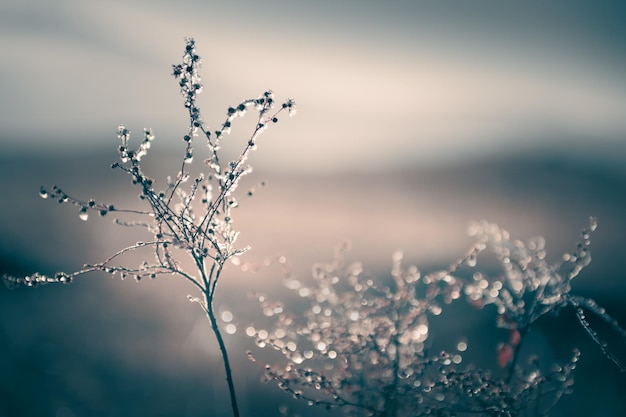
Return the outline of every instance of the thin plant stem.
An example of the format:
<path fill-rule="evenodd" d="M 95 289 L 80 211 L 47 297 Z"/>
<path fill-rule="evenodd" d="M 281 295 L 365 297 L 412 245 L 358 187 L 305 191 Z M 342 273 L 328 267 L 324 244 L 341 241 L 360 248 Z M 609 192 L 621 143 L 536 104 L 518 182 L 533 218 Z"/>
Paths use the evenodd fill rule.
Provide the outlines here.
<path fill-rule="evenodd" d="M 212 296 L 206 290 L 204 293 L 206 305 L 206 312 L 220 349 L 221 354 L 231 401 L 231 405 L 234 417 L 238 417 L 240 416 L 234 383 L 227 349 L 223 338 L 221 334 L 217 320 L 214 313 L 212 300 Z"/>
<path fill-rule="evenodd" d="M 523 343 L 526 335 L 529 329 L 530 328 L 526 327 L 519 330 L 520 338 L 519 343 L 514 347 L 514 351 L 512 360 L 510 366 L 508 375 L 506 381 L 506 383 L 510 385 L 514 375 L 517 364 L 519 360 L 521 349 Z"/>

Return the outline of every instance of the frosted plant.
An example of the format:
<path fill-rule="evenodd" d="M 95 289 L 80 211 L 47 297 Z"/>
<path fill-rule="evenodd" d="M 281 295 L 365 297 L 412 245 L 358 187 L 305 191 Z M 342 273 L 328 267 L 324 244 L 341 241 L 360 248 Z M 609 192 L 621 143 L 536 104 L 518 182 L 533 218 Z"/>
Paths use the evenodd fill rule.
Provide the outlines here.
<path fill-rule="evenodd" d="M 429 352 L 427 342 L 429 334 L 429 316 L 441 314 L 444 305 L 461 296 L 461 281 L 451 275 L 454 268 L 422 277 L 417 267 L 403 268 L 401 264 L 402 254 L 396 253 L 393 258 L 392 281 L 387 285 L 382 285 L 365 275 L 359 263 L 345 264 L 344 247 L 337 251 L 333 263 L 315 265 L 313 269 L 313 286 L 307 286 L 291 277 L 286 284 L 309 302 L 302 314 L 291 314 L 279 303 L 273 303 L 260 296 L 265 315 L 275 317 L 275 326 L 270 330 L 259 330 L 253 334 L 259 347 L 270 346 L 280 351 L 288 360 L 287 366 L 266 366 L 267 380 L 275 380 L 282 389 L 312 405 L 323 405 L 328 408 L 343 407 L 352 415 L 370 415 L 383 416 L 418 415 L 441 408 L 446 395 L 445 375 L 439 371 L 445 367 L 460 363 L 461 356 Z"/>
<path fill-rule="evenodd" d="M 574 349 L 571 358 L 564 363 L 543 364 L 532 354 L 523 363 L 520 358 L 521 346 L 529 330 L 539 318 L 569 305 L 575 308 L 578 321 L 600 346 L 603 353 L 624 371 L 624 367 L 585 319 L 584 312 L 589 311 L 609 323 L 626 344 L 626 331 L 592 300 L 570 294 L 570 282 L 590 261 L 590 234 L 597 226 L 593 219 L 575 252 L 564 256 L 562 261 L 553 266 L 545 262 L 544 239 L 536 238 L 526 244 L 510 238 L 507 232 L 492 224 L 479 222 L 470 231 L 478 240 L 468 254 L 443 271 L 422 275 L 416 267 L 403 268 L 400 253 L 394 255 L 389 284 L 367 277 L 359 263 L 347 265 L 342 250 L 338 251 L 332 263 L 313 267 L 313 285 L 307 286 L 286 273 L 286 285 L 306 301 L 305 309 L 299 313 L 286 312 L 283 304 L 269 301 L 264 295 L 257 295 L 265 315 L 273 319 L 268 330 L 249 327 L 247 333 L 255 338 L 257 346 L 275 348 L 287 359 L 286 365 L 264 365 L 265 380 L 276 382 L 280 388 L 309 404 L 344 409 L 348 415 L 362 416 L 475 415 L 509 416 L 526 415 L 546 415 L 563 395 L 570 392 L 573 384 L 573 373 L 581 353 Z M 441 314 L 446 305 L 464 300 L 478 308 L 491 304 L 497 307 L 498 325 L 509 330 L 509 339 L 493 350 L 501 369 L 485 369 L 462 358 L 469 343 L 463 334 L 452 349 L 434 352 L 430 318 Z M 491 279 L 483 272 L 473 272 L 468 279 L 465 269 L 474 270 L 480 253 L 488 249 L 494 253 L 502 266 L 504 275 Z M 251 359 L 258 362 L 251 352 Z"/>
<path fill-rule="evenodd" d="M 591 262 L 590 241 L 591 234 L 597 227 L 597 220 L 591 217 L 589 226 L 581 231 L 581 239 L 575 251 L 563 255 L 561 262 L 551 265 L 546 261 L 545 242 L 542 237 L 535 238 L 526 243 L 518 240 L 511 240 L 508 232 L 495 225 L 486 222 L 478 223 L 471 228 L 470 233 L 478 238 L 480 250 L 488 248 L 495 254 L 503 269 L 503 275 L 496 279 L 489 279 L 480 272 L 474 273 L 473 282 L 466 284 L 464 290 L 470 301 L 479 305 L 494 304 L 497 308 L 498 316 L 498 325 L 509 330 L 510 341 L 499 346 L 499 362 L 504 366 L 510 362 L 510 379 L 517 372 L 516 365 L 520 348 L 525 335 L 536 321 L 544 315 L 557 312 L 567 306 L 574 307 L 579 322 L 596 343 L 600 346 L 602 352 L 622 370 L 626 372 L 626 366 L 609 350 L 608 346 L 590 326 L 585 317 L 585 311 L 594 314 L 609 324 L 626 342 L 626 331 L 593 300 L 577 295 L 571 294 L 571 281 Z"/>
<path fill-rule="evenodd" d="M 132 220 L 114 219 L 118 225 L 142 229 L 150 238 L 121 249 L 100 263 L 85 265 L 83 269 L 71 273 L 59 272 L 51 276 L 36 273 L 25 277 L 3 276 L 3 280 L 10 286 L 26 285 L 31 287 L 49 283 L 69 283 L 78 276 L 99 270 L 123 278 L 131 276 L 138 280 L 146 277 L 154 278 L 165 273 L 186 279 L 197 291 L 200 297 L 189 296 L 190 300 L 199 304 L 207 315 L 218 343 L 223 360 L 233 413 L 237 417 L 239 413 L 229 359 L 214 311 L 217 284 L 227 261 L 248 249 L 235 246 L 239 232 L 233 228 L 232 215 L 238 203 L 234 193 L 242 177 L 251 172 L 251 167 L 246 163 L 250 152 L 256 148 L 258 136 L 269 126 L 277 122 L 279 113 L 295 114 L 295 106 L 293 100 L 287 100 L 276 109 L 273 93 L 269 90 L 257 98 L 245 100 L 233 107 L 228 108 L 225 120 L 217 130 L 211 130 L 203 120 L 197 102 L 197 96 L 203 89 L 198 71 L 202 59 L 195 53 L 195 39 L 187 39 L 181 64 L 173 65 L 173 75 L 178 82 L 189 117 L 189 127 L 182 139 L 184 149 L 180 169 L 174 178 L 169 178 L 161 189 L 157 189 L 157 182 L 142 171 L 141 162 L 150 149 L 154 136 L 150 129 L 144 129 L 143 139 L 136 149 L 131 149 L 130 132 L 124 125 L 118 128 L 120 162 L 114 163 L 111 168 L 121 171 L 129 176 L 133 185 L 140 190 L 140 198 L 145 204 L 146 210 L 128 210 L 109 204 L 99 203 L 92 199 L 86 201 L 73 197 L 57 186 L 49 190 L 41 187 L 40 196 L 78 207 L 80 219 L 86 221 L 92 212 L 103 216 L 115 212 L 136 217 Z M 232 122 L 252 109 L 257 113 L 257 122 L 237 159 L 228 163 L 220 158 L 220 144 L 230 131 Z M 191 168 L 194 157 L 194 142 L 200 136 L 208 150 L 208 157 L 199 174 L 193 174 Z M 145 260 L 138 266 L 124 265 L 124 255 L 146 248 L 153 252 L 152 260 Z M 181 264 L 190 259 L 196 267 L 193 271 L 183 270 Z"/>

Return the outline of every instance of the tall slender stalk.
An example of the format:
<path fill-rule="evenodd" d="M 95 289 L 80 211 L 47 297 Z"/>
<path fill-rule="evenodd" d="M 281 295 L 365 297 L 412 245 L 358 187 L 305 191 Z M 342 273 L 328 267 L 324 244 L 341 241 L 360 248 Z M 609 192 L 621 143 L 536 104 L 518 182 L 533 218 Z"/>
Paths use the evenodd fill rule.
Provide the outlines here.
<path fill-rule="evenodd" d="M 218 343 L 222 359 L 231 401 L 231 405 L 234 417 L 238 417 L 240 416 L 234 383 L 227 349 L 220 331 L 218 323 L 214 313 L 212 297 L 207 290 L 204 292 L 206 307 L 207 305 L 206 312 L 208 317 L 214 334 Z"/>
<path fill-rule="evenodd" d="M 224 367 L 234 417 L 240 416 L 229 358 L 214 309 L 216 289 L 224 266 L 228 260 L 245 252 L 247 248 L 240 249 L 235 246 L 238 234 L 232 223 L 233 209 L 239 206 L 234 195 L 240 179 L 252 171 L 246 160 L 255 148 L 258 137 L 267 127 L 277 122 L 279 114 L 284 111 L 294 115 L 294 102 L 288 98 L 276 111 L 273 93 L 268 90 L 255 99 L 248 99 L 227 109 L 225 121 L 215 130 L 210 130 L 203 120 L 197 104 L 197 96 L 202 90 L 199 72 L 201 59 L 195 52 L 195 41 L 187 38 L 182 63 L 173 65 L 173 75 L 178 83 L 189 118 L 187 132 L 183 137 L 184 154 L 178 173 L 174 178 L 168 177 L 166 187 L 160 191 L 153 188 L 157 182 L 142 172 L 141 159 L 147 154 L 154 136 L 150 129 L 144 129 L 144 139 L 136 149 L 130 148 L 130 131 L 123 124 L 118 127 L 120 161 L 113 164 L 111 168 L 120 170 L 131 178 L 133 186 L 139 187 L 141 200 L 150 207 L 145 210 L 121 209 L 111 204 L 99 203 L 92 199 L 86 201 L 72 197 L 55 185 L 50 191 L 42 187 L 39 194 L 43 198 L 49 198 L 78 207 L 80 219 L 86 221 L 90 212 L 95 211 L 103 216 L 111 212 L 119 214 L 140 216 L 139 220 L 132 221 L 115 219 L 116 224 L 129 227 L 139 227 L 154 237 L 148 241 L 142 241 L 119 250 L 101 262 L 71 273 L 59 272 L 52 277 L 37 273 L 24 277 L 3 276 L 2 280 L 11 286 L 23 285 L 32 286 L 49 283 L 68 283 L 78 276 L 97 270 L 123 277 L 132 276 L 139 280 L 145 277 L 154 278 L 164 274 L 178 276 L 191 283 L 202 295 L 202 299 L 189 296 L 190 300 L 201 305 L 207 316 L 218 343 Z M 233 161 L 224 161 L 220 152 L 222 139 L 229 133 L 233 120 L 253 109 L 258 113 L 256 126 L 245 142 L 238 158 Z M 204 140 L 209 154 L 201 173 L 193 179 L 190 167 L 194 158 L 194 143 L 199 135 Z M 152 249 L 154 257 L 152 263 L 146 260 L 138 267 L 124 265 L 124 256 L 143 248 Z M 199 276 L 182 269 L 181 256 L 192 258 Z"/>

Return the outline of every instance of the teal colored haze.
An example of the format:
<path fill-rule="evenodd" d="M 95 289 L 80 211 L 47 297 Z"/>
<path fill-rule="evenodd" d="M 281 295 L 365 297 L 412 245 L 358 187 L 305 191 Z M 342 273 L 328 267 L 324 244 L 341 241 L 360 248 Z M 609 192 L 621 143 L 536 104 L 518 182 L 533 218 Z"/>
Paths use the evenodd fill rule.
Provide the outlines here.
<path fill-rule="evenodd" d="M 623 2 L 545 1 L 506 2 L 496 1 L 449 2 L 380 1 L 179 1 L 5 0 L 0 3 L 0 138 L 4 152 L 22 154 L 29 152 L 85 152 L 110 146 L 120 122 L 139 134 L 145 126 L 155 129 L 157 150 L 174 149 L 185 132 L 185 115 L 170 66 L 181 58 L 185 35 L 195 37 L 203 63 L 204 91 L 200 103 L 210 126 L 222 121 L 226 107 L 271 88 L 279 99 L 290 97 L 298 102 L 299 116 L 282 122 L 265 136 L 255 164 L 278 169 L 323 170 L 333 171 L 358 167 L 381 168 L 430 164 L 548 144 L 566 149 L 623 143 L 626 134 L 626 7 Z"/>

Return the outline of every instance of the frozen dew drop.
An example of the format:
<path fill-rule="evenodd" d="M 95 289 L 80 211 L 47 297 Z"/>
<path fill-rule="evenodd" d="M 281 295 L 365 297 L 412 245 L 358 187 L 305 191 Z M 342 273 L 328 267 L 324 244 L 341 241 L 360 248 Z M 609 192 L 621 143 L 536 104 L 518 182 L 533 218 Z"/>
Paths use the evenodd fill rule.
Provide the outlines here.
<path fill-rule="evenodd" d="M 294 352 L 291 356 L 290 359 L 296 364 L 300 364 L 304 361 L 304 357 L 298 352 Z"/>
<path fill-rule="evenodd" d="M 461 352 L 462 352 L 466 351 L 468 346 L 466 341 L 464 340 L 462 340 L 457 343 L 457 350 Z"/>
<path fill-rule="evenodd" d="M 299 289 L 301 286 L 301 282 L 295 279 L 289 279 L 285 284 L 286 287 L 290 289 L 295 290 Z"/>
<path fill-rule="evenodd" d="M 233 319 L 233 315 L 230 311 L 226 310 L 222 312 L 221 317 L 224 322 L 228 323 L 232 321 Z"/>
<path fill-rule="evenodd" d="M 79 218 L 84 221 L 87 221 L 89 216 L 87 209 L 88 208 L 82 207 L 80 210 L 79 214 Z"/>
<path fill-rule="evenodd" d="M 442 309 L 441 306 L 437 305 L 434 305 L 430 307 L 430 309 L 431 313 L 436 316 L 440 315 L 442 313 Z"/>

